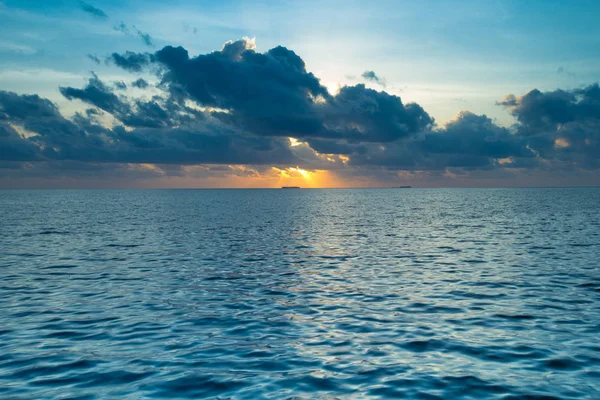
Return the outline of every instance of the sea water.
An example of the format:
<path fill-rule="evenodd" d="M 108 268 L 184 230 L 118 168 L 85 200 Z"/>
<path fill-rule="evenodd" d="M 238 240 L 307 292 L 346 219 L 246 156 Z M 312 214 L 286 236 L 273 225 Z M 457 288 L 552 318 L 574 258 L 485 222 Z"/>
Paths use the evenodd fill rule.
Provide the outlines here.
<path fill-rule="evenodd" d="M 600 188 L 547 189 L 220 190 L 44 191 L 0 191 L 0 399 L 275 398 L 554 399 L 600 399 Z"/>

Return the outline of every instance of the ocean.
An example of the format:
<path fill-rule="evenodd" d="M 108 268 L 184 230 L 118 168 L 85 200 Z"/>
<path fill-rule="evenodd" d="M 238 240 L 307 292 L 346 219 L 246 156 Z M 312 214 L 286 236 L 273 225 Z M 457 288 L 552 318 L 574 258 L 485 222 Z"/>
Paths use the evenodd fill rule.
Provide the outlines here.
<path fill-rule="evenodd" d="M 0 399 L 181 399 L 204 398 L 234 399 L 333 398 L 489 399 L 600 399 L 600 188 L 473 189 L 189 190 L 66 190 L 0 191 Z"/>

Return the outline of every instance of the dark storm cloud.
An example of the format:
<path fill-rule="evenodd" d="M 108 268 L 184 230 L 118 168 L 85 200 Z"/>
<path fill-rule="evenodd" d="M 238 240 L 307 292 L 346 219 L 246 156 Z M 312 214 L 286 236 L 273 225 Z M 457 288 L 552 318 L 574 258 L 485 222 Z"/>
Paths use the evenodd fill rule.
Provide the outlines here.
<path fill-rule="evenodd" d="M 497 104 L 505 106 L 525 128 L 535 131 L 542 129 L 554 129 L 559 125 L 571 122 L 591 119 L 596 120 L 600 119 L 600 88 L 597 83 L 584 88 L 569 91 L 559 90 L 548 92 L 542 92 L 536 89 L 518 98 L 511 94 Z"/>
<path fill-rule="evenodd" d="M 319 136 L 306 138 L 311 147 L 319 153 L 350 155 L 355 154 L 366 154 L 369 143 L 380 145 L 401 140 L 408 140 L 414 138 L 418 134 L 431 131 L 434 125 L 434 120 L 418 104 L 410 103 L 404 105 L 399 97 L 367 88 L 363 84 L 353 86 L 346 86 L 340 89 L 339 93 L 329 101 L 318 106 L 323 114 L 324 134 Z"/>
<path fill-rule="evenodd" d="M 117 115 L 123 115 L 129 112 L 128 107 L 94 74 L 89 80 L 88 85 L 82 89 L 78 89 L 71 87 L 59 87 L 60 93 L 69 100 L 78 99 L 95 106 L 109 113 Z"/>
<path fill-rule="evenodd" d="M 244 40 L 227 43 L 221 51 L 190 58 L 187 51 L 181 47 L 166 47 L 156 53 L 156 60 L 166 68 L 162 76 L 163 82 L 173 90 L 181 90 L 200 105 L 229 110 L 228 120 L 243 128 L 261 135 L 282 136 L 311 136 L 323 134 L 323 119 L 314 103 L 317 97 L 330 98 L 329 94 L 314 75 L 305 70 L 304 61 L 293 52 L 282 47 L 275 48 L 266 53 L 258 53 L 248 47 L 249 43 Z"/>
<path fill-rule="evenodd" d="M 107 60 L 107 62 L 111 62 L 121 68 L 131 72 L 141 72 L 143 68 L 150 64 L 153 60 L 153 56 L 149 54 L 145 53 L 136 53 L 128 51 L 123 54 L 113 53 Z"/>
<path fill-rule="evenodd" d="M 329 102 L 324 105 L 325 124 L 332 137 L 342 137 L 347 139 L 368 142 L 387 142 L 405 138 L 431 128 L 434 121 L 417 103 L 411 103 L 404 105 L 399 97 L 367 88 L 363 84 L 342 87 L 337 95 Z"/>
<path fill-rule="evenodd" d="M 102 10 L 80 0 L 79 4 L 82 10 L 94 16 L 95 17 L 104 19 L 108 18 L 107 14 L 103 11 Z"/>
<path fill-rule="evenodd" d="M 118 154 L 120 158 L 128 162 L 147 163 L 186 164 L 208 163 L 217 164 L 245 164 L 286 163 L 296 161 L 288 146 L 284 141 L 238 135 L 234 132 L 222 131 L 200 132 L 182 128 L 166 130 L 139 129 L 133 132 L 128 132 L 124 130 L 117 130 L 117 136 L 120 141 L 129 145 L 130 150 Z"/>
<path fill-rule="evenodd" d="M 37 149 L 35 145 L 26 141 L 8 124 L 0 121 L 0 160 L 5 161 L 26 161 L 35 160 L 36 158 Z"/>
<path fill-rule="evenodd" d="M 91 117 L 96 113 L 78 114 L 72 119 L 63 118 L 53 103 L 37 96 L 26 96 L 0 91 L 0 108 L 2 112 L 0 122 L 0 161 L 75 161 L 99 163 L 107 162 L 120 163 L 197 164 L 207 163 L 224 164 L 245 164 L 296 163 L 300 162 L 291 151 L 286 139 L 258 137 L 234 130 L 209 116 L 204 119 L 194 118 L 185 126 L 180 125 L 183 119 L 170 118 L 167 108 L 160 107 L 154 102 L 138 102 L 135 107 L 138 112 L 131 114 L 121 114 L 131 106 L 112 95 L 97 77 L 93 77 L 85 89 L 77 91 L 70 88 L 62 88 L 65 95 L 91 102 L 95 102 L 126 120 L 141 118 L 163 120 L 157 127 L 147 127 L 137 126 L 133 129 L 125 129 L 122 124 L 110 129 L 98 124 Z M 21 127 L 29 136 L 20 135 L 12 125 Z"/>
<path fill-rule="evenodd" d="M 476 115 L 466 111 L 461 113 L 444 127 L 407 140 L 376 144 L 369 144 L 360 148 L 356 146 L 350 146 L 351 165 L 364 166 L 380 166 L 391 169 L 428 170 L 426 171 L 442 170 L 449 168 L 478 169 L 490 169 L 500 167 L 507 167 L 516 168 L 517 160 L 530 159 L 535 158 L 535 153 L 529 149 L 527 141 L 523 138 L 519 137 L 506 128 L 500 127 L 484 115 Z"/>
<path fill-rule="evenodd" d="M 342 88 L 337 96 L 332 96 L 313 74 L 307 71 L 304 62 L 295 52 L 280 46 L 263 53 L 256 52 L 248 39 L 226 43 L 221 51 L 190 57 L 185 48 L 167 46 L 152 56 L 141 54 L 112 55 L 115 63 L 129 70 L 139 70 L 151 63 L 160 64 L 159 77 L 171 92 L 191 99 L 203 106 L 226 110 L 227 114 L 217 114 L 225 121 L 257 135 L 272 136 L 288 136 L 300 138 L 342 139 L 371 142 L 390 141 L 409 136 L 432 126 L 434 120 L 417 104 L 403 104 L 399 97 L 367 88 L 363 85 Z"/>
<path fill-rule="evenodd" d="M 377 75 L 374 71 L 366 71 L 360 76 L 367 81 L 373 82 L 378 84 L 384 87 L 386 86 L 386 80 L 382 78 Z"/>
<path fill-rule="evenodd" d="M 597 83 L 583 88 L 568 91 L 560 90 L 545 92 L 533 90 L 523 96 L 518 97 L 513 95 L 506 96 L 499 104 L 507 108 L 519 123 L 516 129 L 519 136 L 526 138 L 529 146 L 543 158 L 560 160 L 574 164 L 584 168 L 597 168 L 600 160 L 600 88 Z"/>
<path fill-rule="evenodd" d="M 12 92 L 0 91 L 0 121 L 5 120 L 15 120 L 22 121 L 28 118 L 35 118 L 56 117 L 60 115 L 57 106 L 48 99 L 42 98 L 37 95 L 19 95 Z"/>
<path fill-rule="evenodd" d="M 562 124 L 573 120 L 577 118 L 577 99 L 575 93 L 561 90 L 543 93 L 536 89 L 519 98 L 511 94 L 497 104 L 507 107 L 524 128 L 531 129 L 534 131 L 547 128 L 555 128 L 558 124 Z"/>
<path fill-rule="evenodd" d="M 19 151 L 18 156 L 8 157 L 14 161 L 41 161 L 48 158 L 58 157 L 59 155 L 75 157 L 77 155 L 86 161 L 92 161 L 97 155 L 101 136 L 97 133 L 88 137 L 85 131 L 72 121 L 64 118 L 58 111 L 57 107 L 50 101 L 34 95 L 20 95 L 10 92 L 0 91 L 0 109 L 4 114 L 3 119 L 5 124 L 11 127 L 9 134 L 10 146 L 28 150 L 24 153 Z M 15 136 L 13 127 L 18 127 L 22 132 L 28 134 Z M 105 132 L 105 128 L 99 127 L 101 132 Z"/>
<path fill-rule="evenodd" d="M 118 96 L 94 74 L 89 80 L 87 86 L 82 89 L 70 87 L 59 87 L 61 94 L 70 100 L 77 99 L 94 106 L 108 113 L 126 125 L 133 127 L 163 128 L 178 125 L 196 119 L 202 119 L 203 114 L 186 106 L 158 97 L 147 101 L 138 99 L 130 101 L 123 96 Z"/>
<path fill-rule="evenodd" d="M 595 84 L 584 88 L 569 91 L 559 90 L 547 92 L 533 90 L 523 96 L 508 95 L 497 104 L 504 106 L 515 116 L 517 123 L 513 128 L 500 127 L 484 115 L 463 112 L 443 127 L 403 141 L 396 141 L 380 146 L 373 144 L 359 152 L 356 145 L 346 144 L 345 154 L 351 155 L 350 165 L 382 166 L 392 169 L 441 170 L 446 168 L 485 169 L 511 168 L 557 170 L 574 169 L 600 169 L 600 88 Z"/>
<path fill-rule="evenodd" d="M 478 115 L 468 112 L 462 112 L 456 119 L 448 123 L 444 129 L 426 135 L 421 144 L 423 151 L 427 153 L 448 154 L 458 154 L 491 158 L 526 157 L 533 157 L 534 153 L 527 148 L 527 143 L 522 139 L 511 133 L 507 128 L 499 127 L 484 115 Z"/>

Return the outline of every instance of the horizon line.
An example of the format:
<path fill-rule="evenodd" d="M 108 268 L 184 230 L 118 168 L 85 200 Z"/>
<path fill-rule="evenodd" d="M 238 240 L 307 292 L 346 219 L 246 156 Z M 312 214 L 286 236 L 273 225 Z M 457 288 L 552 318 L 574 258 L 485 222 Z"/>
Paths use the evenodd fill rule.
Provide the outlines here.
<path fill-rule="evenodd" d="M 575 185 L 573 186 L 425 186 L 415 187 L 413 186 L 406 188 L 396 186 L 382 187 L 301 187 L 295 189 L 306 190 L 370 190 L 393 189 L 487 189 L 565 189 L 588 188 L 600 188 L 600 185 Z M 137 190 L 282 190 L 282 187 L 176 187 L 172 188 L 166 187 L 147 188 L 141 187 L 122 188 L 116 187 L 57 187 L 53 188 L 33 187 L 25 187 L 21 188 L 15 187 L 8 187 L 4 188 L 0 188 L 0 191 L 37 190 L 43 191 L 58 190 L 130 190 L 132 191 Z"/>

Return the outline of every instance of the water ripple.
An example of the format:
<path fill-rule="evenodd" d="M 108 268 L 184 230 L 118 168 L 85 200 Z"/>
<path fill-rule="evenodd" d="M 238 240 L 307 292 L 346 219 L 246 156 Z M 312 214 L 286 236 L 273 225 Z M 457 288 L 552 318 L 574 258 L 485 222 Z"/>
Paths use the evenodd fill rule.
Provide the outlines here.
<path fill-rule="evenodd" d="M 22 191 L 0 191 L 0 272 L 0 399 L 268 398 L 568 399 L 600 399 L 600 269 L 600 215 L 597 210 L 598 189 L 485 189 L 409 190 Z"/>

